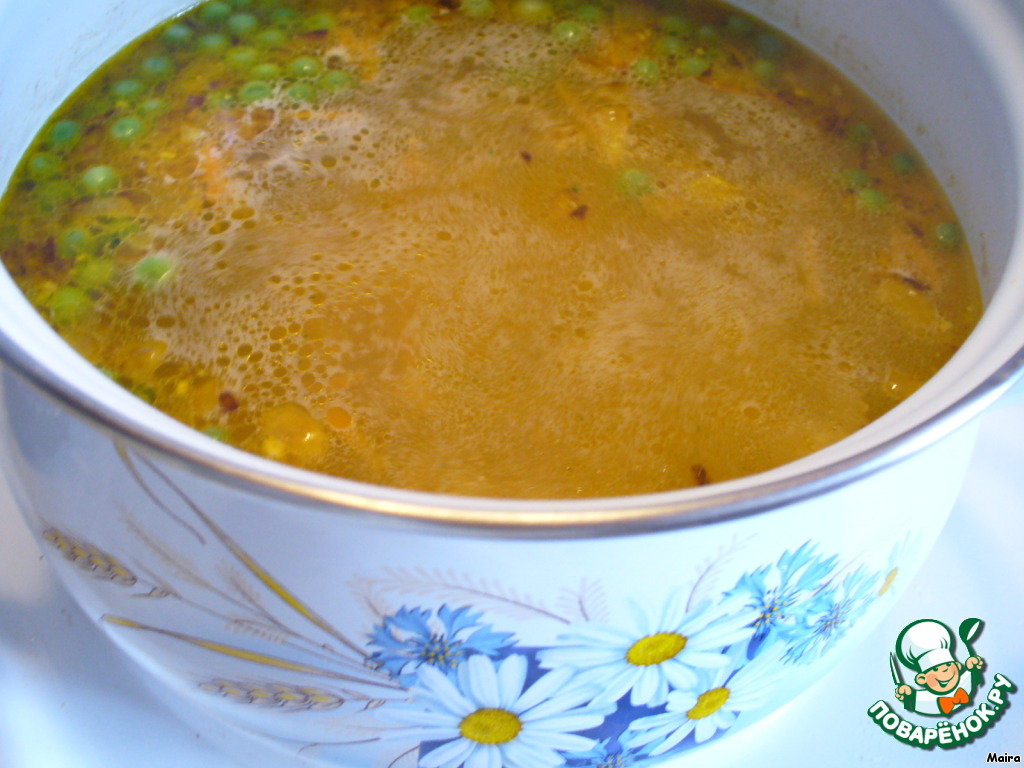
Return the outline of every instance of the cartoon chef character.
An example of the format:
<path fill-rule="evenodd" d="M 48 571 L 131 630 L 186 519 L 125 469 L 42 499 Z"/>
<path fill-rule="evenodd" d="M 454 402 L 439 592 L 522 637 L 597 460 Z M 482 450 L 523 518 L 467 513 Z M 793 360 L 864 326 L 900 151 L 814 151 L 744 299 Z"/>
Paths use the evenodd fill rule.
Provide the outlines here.
<path fill-rule="evenodd" d="M 980 671 L 984 663 L 982 658 L 971 655 L 963 665 L 953 655 L 955 642 L 953 632 L 938 620 L 922 619 L 907 625 L 896 639 L 896 653 L 903 665 L 918 672 L 913 679 L 923 689 L 916 689 L 905 683 L 897 685 L 895 696 L 910 710 L 920 714 L 946 716 L 969 703 L 974 690 L 980 683 Z M 965 665 L 968 674 L 963 674 Z"/>

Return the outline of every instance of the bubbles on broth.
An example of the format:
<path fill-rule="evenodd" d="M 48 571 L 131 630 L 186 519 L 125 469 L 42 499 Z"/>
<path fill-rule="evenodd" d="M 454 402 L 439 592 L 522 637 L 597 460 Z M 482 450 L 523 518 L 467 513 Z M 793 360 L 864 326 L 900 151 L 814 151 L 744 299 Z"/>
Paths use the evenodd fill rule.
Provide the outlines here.
<path fill-rule="evenodd" d="M 315 2 L 294 2 L 301 19 L 331 12 L 333 23 L 324 29 L 283 28 L 269 50 L 233 37 L 222 48 L 190 52 L 158 30 L 112 62 L 53 118 L 78 125 L 81 138 L 68 147 L 43 137 L 4 201 L 6 218 L 20 222 L 4 242 L 4 259 L 31 298 L 76 347 L 138 395 L 199 429 L 266 456 L 364 481 L 451 493 L 543 498 L 641 493 L 720 481 L 783 464 L 846 436 L 901 401 L 941 366 L 973 326 L 980 310 L 975 277 L 942 192 L 924 169 L 912 165 L 906 140 L 840 77 L 787 41 L 762 45 L 764 34 L 736 36 L 725 6 L 694 2 L 692 30 L 670 32 L 655 4 L 618 2 L 602 22 L 580 21 L 571 2 L 547 20 L 521 21 L 505 3 L 486 21 L 444 6 L 414 24 L 401 5 L 365 1 L 336 12 Z M 160 46 L 168 47 L 178 73 L 125 87 Z M 210 33 L 198 10 L 182 18 L 197 40 Z M 142 104 L 161 102 L 160 120 L 146 118 Z M 91 189 L 73 180 L 90 172 Z M 50 164 L 69 178 L 50 178 Z"/>

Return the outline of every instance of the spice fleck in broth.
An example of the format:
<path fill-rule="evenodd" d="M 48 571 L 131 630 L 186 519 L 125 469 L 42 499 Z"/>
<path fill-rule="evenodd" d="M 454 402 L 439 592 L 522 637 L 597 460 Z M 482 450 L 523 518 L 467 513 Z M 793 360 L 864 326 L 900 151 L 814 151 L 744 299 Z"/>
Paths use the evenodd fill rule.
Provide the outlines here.
<path fill-rule="evenodd" d="M 135 394 L 206 434 L 273 459 L 370 483 L 457 494 L 543 498 L 637 494 L 726 480 L 779 466 L 843 438 L 898 404 L 943 365 L 974 327 L 981 310 L 976 275 L 953 210 L 905 137 L 843 78 L 790 40 L 725 6 L 711 3 L 605 3 L 475 0 L 433 2 L 206 2 L 136 41 L 97 72 L 55 114 L 26 156 L 3 201 L 0 235 L 4 262 L 33 303 L 78 351 Z"/>

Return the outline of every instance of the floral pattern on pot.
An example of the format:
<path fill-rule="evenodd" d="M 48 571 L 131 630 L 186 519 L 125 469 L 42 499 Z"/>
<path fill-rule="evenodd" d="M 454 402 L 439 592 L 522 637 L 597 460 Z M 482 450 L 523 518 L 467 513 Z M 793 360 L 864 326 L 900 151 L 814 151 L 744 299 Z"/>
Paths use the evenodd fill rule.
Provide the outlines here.
<path fill-rule="evenodd" d="M 155 505 L 202 546 L 216 540 L 234 561 L 218 570 L 223 579 L 193 567 L 190 558 L 146 529 L 127 510 L 122 517 L 130 532 L 175 573 L 181 585 L 92 544 L 74 533 L 46 524 L 40 535 L 67 563 L 96 580 L 100 589 L 132 589 L 134 597 L 177 601 L 194 612 L 219 616 L 242 640 L 198 636 L 110 612 L 102 617 L 108 626 L 150 634 L 253 670 L 248 678 L 226 674 L 195 680 L 197 690 L 231 703 L 300 717 L 326 713 L 354 719 L 353 738 L 317 743 L 322 750 L 373 741 L 388 765 L 430 768 L 616 768 L 653 763 L 727 734 L 742 715 L 772 704 L 781 680 L 796 667 L 809 665 L 831 650 L 898 578 L 899 564 L 917 557 L 920 536 L 908 532 L 893 548 L 887 562 L 877 570 L 821 552 L 815 541 L 803 541 L 766 564 L 744 571 L 731 587 L 714 595 L 701 583 L 713 563 L 689 590 L 674 590 L 661 599 L 608 606 L 599 582 L 584 582 L 578 594 L 576 616 L 562 615 L 482 580 L 461 580 L 450 573 L 392 568 L 351 580 L 349 585 L 376 615 L 364 628 L 363 642 L 347 635 L 286 587 L 147 459 L 120 448 L 121 459 Z M 509 616 L 517 611 L 549 624 L 552 642 L 542 647 L 522 639 Z M 283 621 L 264 606 L 271 595 L 286 605 L 292 621 Z M 176 511 L 155 482 L 170 487 L 185 511 Z M 303 628 L 311 626 L 336 642 L 325 643 Z M 382 593 L 401 596 L 401 605 L 381 599 Z M 197 590 L 211 599 L 202 603 L 193 596 Z"/>

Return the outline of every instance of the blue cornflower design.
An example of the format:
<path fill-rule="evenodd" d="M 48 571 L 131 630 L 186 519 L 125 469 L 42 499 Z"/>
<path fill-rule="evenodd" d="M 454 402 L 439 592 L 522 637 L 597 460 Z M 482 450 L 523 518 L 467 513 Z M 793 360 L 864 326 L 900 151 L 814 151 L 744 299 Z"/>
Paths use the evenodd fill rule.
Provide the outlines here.
<path fill-rule="evenodd" d="M 834 568 L 837 559 L 834 555 L 826 560 L 815 552 L 815 548 L 809 541 L 794 552 L 786 551 L 775 564 L 764 566 L 754 571 L 743 575 L 728 595 L 740 597 L 756 615 L 753 625 L 755 631 L 751 641 L 752 650 L 759 648 L 773 631 L 785 633 L 786 629 L 792 626 L 800 612 L 803 603 L 810 598 Z"/>
<path fill-rule="evenodd" d="M 639 750 L 619 746 L 613 739 L 603 739 L 596 743 L 594 747 L 588 751 L 574 754 L 567 756 L 566 765 L 572 768 L 638 768 L 641 763 Z"/>
<path fill-rule="evenodd" d="M 870 602 L 876 595 L 873 588 L 879 577 L 877 573 L 869 574 L 862 567 L 844 577 L 841 582 L 832 582 L 824 587 L 805 605 L 794 630 L 790 635 L 792 641 L 784 657 L 787 661 L 808 663 L 820 657 L 837 641 L 842 638 L 857 619 L 863 614 Z"/>
<path fill-rule="evenodd" d="M 473 613 L 469 607 L 454 609 L 444 603 L 434 614 L 431 610 L 402 607 L 392 616 L 384 618 L 381 624 L 375 625 L 370 635 L 369 647 L 378 649 L 369 658 L 393 678 L 408 686 L 414 682 L 416 669 L 424 665 L 433 667 L 446 674 L 451 674 L 466 657 L 475 654 L 498 657 L 504 649 L 514 646 L 513 633 L 494 632 L 491 625 L 477 623 L 483 613 Z"/>

